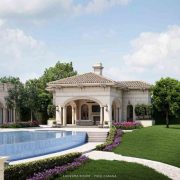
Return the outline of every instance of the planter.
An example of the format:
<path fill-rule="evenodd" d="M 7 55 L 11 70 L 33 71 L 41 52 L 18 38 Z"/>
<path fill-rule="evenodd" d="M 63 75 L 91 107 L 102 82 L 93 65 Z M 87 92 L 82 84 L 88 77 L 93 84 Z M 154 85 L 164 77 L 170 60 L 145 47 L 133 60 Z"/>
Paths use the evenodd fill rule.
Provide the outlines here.
<path fill-rule="evenodd" d="M 46 122 L 48 122 L 47 125 L 49 126 L 53 126 L 54 125 L 53 122 L 57 121 L 54 119 L 50 119 Z"/>
<path fill-rule="evenodd" d="M 144 126 L 142 127 L 147 127 L 151 126 L 155 124 L 155 121 L 153 120 L 136 120 L 136 122 L 138 122 L 142 124 Z"/>

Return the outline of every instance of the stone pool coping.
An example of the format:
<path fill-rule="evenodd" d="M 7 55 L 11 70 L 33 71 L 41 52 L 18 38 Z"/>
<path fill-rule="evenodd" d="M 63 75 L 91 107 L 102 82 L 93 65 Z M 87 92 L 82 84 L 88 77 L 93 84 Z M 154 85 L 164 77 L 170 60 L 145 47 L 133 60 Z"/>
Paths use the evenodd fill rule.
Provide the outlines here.
<path fill-rule="evenodd" d="M 29 162 L 46 158 L 63 155 L 66 154 L 76 152 L 86 153 L 91 151 L 94 150 L 97 145 L 104 143 L 105 142 L 89 142 L 87 143 L 77 147 L 62 151 L 54 153 L 46 154 L 48 155 L 43 155 L 31 158 L 24 159 L 15 161 L 9 162 L 10 165 L 24 163 Z M 22 128 L 16 129 L 18 128 L 9 128 L 3 129 L 5 128 L 0 128 L 0 132 L 4 132 L 21 131 L 30 131 L 43 130 L 60 131 L 69 131 L 86 132 L 108 132 L 109 130 L 109 128 L 96 128 L 88 127 L 84 128 L 80 127 L 72 127 L 56 128 L 46 127 L 48 126 L 44 127 L 28 128 Z"/>
<path fill-rule="evenodd" d="M 95 149 L 95 148 L 98 144 L 102 144 L 104 142 L 90 142 L 88 143 L 87 143 L 77 147 L 63 151 L 55 153 L 47 154 L 48 155 L 39 156 L 31 158 L 20 160 L 10 162 L 9 165 L 19 164 L 21 163 L 25 163 L 37 160 L 39 160 L 52 157 L 63 155 L 70 153 L 76 152 L 87 153 Z"/>

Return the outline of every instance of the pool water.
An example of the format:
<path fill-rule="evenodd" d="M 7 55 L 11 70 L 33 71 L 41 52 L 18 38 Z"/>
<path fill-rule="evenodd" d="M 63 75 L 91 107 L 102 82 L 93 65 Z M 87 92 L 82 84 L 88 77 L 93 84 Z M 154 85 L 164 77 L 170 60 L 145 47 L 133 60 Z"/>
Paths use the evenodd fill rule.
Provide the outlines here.
<path fill-rule="evenodd" d="M 34 157 L 51 153 L 58 152 L 72 148 L 83 144 L 86 143 L 86 133 L 84 132 L 61 131 L 50 131 L 41 130 L 37 131 L 27 131 L 1 132 L 0 135 L 0 156 L 9 156 L 8 161 L 12 161 Z"/>

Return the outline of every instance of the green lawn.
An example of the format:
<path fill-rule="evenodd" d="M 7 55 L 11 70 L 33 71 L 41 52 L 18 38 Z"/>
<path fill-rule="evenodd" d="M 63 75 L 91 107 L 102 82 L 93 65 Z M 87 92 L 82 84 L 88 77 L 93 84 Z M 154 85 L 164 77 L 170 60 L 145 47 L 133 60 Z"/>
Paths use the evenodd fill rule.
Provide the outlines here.
<path fill-rule="evenodd" d="M 130 133 L 125 133 L 122 138 L 122 143 L 115 149 L 114 150 L 115 153 L 121 154 L 127 156 L 137 157 L 154 160 L 180 167 L 180 125 L 171 125 L 169 129 L 165 128 L 165 125 L 163 126 L 156 125 L 156 126 L 145 128 L 139 129 L 141 130 L 136 130 Z"/>
<path fill-rule="evenodd" d="M 72 171 L 68 173 L 63 177 L 60 177 L 55 180 L 62 179 L 75 179 L 79 180 L 80 179 L 85 180 L 90 179 L 88 180 L 95 179 L 111 179 L 130 180 L 145 180 L 143 179 L 150 180 L 156 180 L 156 179 L 160 180 L 164 180 L 169 179 L 169 178 L 147 167 L 137 164 L 117 161 L 113 161 L 99 160 L 97 161 L 91 160 L 76 170 Z"/>

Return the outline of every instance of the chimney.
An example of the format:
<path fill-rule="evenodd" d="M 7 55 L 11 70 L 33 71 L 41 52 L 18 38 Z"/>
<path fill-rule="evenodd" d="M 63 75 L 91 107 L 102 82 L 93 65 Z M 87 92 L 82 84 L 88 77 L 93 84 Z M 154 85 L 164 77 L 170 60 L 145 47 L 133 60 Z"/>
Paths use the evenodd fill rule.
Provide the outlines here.
<path fill-rule="evenodd" d="M 102 63 L 98 63 L 93 66 L 94 72 L 95 74 L 102 75 L 103 70 L 104 66 L 103 68 Z"/>

